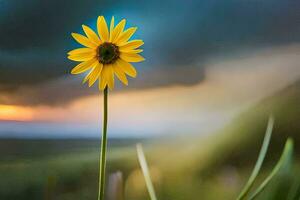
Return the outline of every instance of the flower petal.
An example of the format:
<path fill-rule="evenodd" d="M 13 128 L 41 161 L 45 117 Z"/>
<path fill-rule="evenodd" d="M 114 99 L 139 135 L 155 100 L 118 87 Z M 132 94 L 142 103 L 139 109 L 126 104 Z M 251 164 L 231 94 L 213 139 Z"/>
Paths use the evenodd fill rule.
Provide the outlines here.
<path fill-rule="evenodd" d="M 89 82 L 88 86 L 90 87 L 95 83 L 97 79 L 99 79 L 103 66 L 103 64 L 102 63 L 98 63 L 93 70 L 93 71 L 90 76 L 89 78 Z"/>
<path fill-rule="evenodd" d="M 84 46 L 94 49 L 98 48 L 97 47 L 97 45 L 93 42 L 89 40 L 90 39 L 80 34 L 76 33 L 73 33 L 71 34 L 72 36 L 76 41 Z"/>
<path fill-rule="evenodd" d="M 92 59 L 96 57 L 96 54 L 94 53 L 83 53 L 85 54 L 80 54 L 70 55 L 69 54 L 68 59 L 75 61 L 79 61 L 79 62 L 83 61 L 87 61 Z"/>
<path fill-rule="evenodd" d="M 128 85 L 128 81 L 126 76 L 124 72 L 120 66 L 115 63 L 113 65 L 114 74 L 115 73 L 119 80 L 125 84 L 126 85 Z"/>
<path fill-rule="evenodd" d="M 71 51 L 68 52 L 68 55 L 77 55 L 91 53 L 91 54 L 96 53 L 95 49 L 87 48 L 78 48 L 76 49 L 75 49 Z"/>
<path fill-rule="evenodd" d="M 127 42 L 136 31 L 137 29 L 137 27 L 132 27 L 126 30 L 127 31 L 122 32 L 116 40 L 115 42 L 119 45 L 123 45 L 122 44 Z"/>
<path fill-rule="evenodd" d="M 114 87 L 114 73 L 112 65 L 111 64 L 106 66 L 107 68 L 107 75 L 106 73 L 107 78 L 106 76 L 108 87 L 112 90 Z"/>
<path fill-rule="evenodd" d="M 99 61 L 95 59 L 91 59 L 93 60 L 86 61 L 79 64 L 72 69 L 71 73 L 74 74 L 78 74 L 82 73 L 95 66 L 98 62 Z"/>
<path fill-rule="evenodd" d="M 89 79 L 95 67 L 94 66 L 84 78 L 82 82 L 82 84 L 86 83 Z"/>
<path fill-rule="evenodd" d="M 99 90 L 104 90 L 107 84 L 106 77 L 107 76 L 104 76 L 106 69 L 105 70 L 106 66 L 103 66 L 103 68 L 101 72 L 99 83 Z"/>
<path fill-rule="evenodd" d="M 132 77 L 136 77 L 137 73 L 136 69 L 129 63 L 121 59 L 118 59 L 116 62 L 117 65 L 127 74 Z"/>
<path fill-rule="evenodd" d="M 100 90 L 104 90 L 107 85 L 110 89 L 113 89 L 114 85 L 114 82 L 113 71 L 112 67 L 109 63 L 108 65 L 104 65 L 102 69 L 100 78 L 99 87 Z"/>
<path fill-rule="evenodd" d="M 109 33 L 106 21 L 104 17 L 103 16 L 99 16 L 97 20 L 97 25 L 98 33 L 102 42 L 108 42 L 109 40 Z"/>
<path fill-rule="evenodd" d="M 130 41 L 129 41 L 120 45 L 119 44 L 120 51 L 123 50 L 129 50 L 137 48 L 143 45 L 145 43 L 141 40 L 132 40 Z"/>
<path fill-rule="evenodd" d="M 109 39 L 110 43 L 111 42 L 113 29 L 114 29 L 114 20 L 115 22 L 114 17 L 113 15 L 111 20 L 110 27 L 109 36 L 110 34 Z"/>
<path fill-rule="evenodd" d="M 121 33 L 122 33 L 124 29 L 126 24 L 126 20 L 124 19 L 120 21 L 117 26 L 113 29 L 110 40 L 112 41 L 110 42 L 115 42 L 118 37 L 120 34 Z"/>
<path fill-rule="evenodd" d="M 91 41 L 95 43 L 97 45 L 101 44 L 101 41 L 95 32 L 89 27 L 85 25 L 82 25 L 82 27 L 85 33 L 90 40 Z"/>
<path fill-rule="evenodd" d="M 130 62 L 140 62 L 145 60 L 141 55 L 134 53 L 127 53 L 121 52 L 120 57 L 122 59 L 125 61 Z"/>
<path fill-rule="evenodd" d="M 140 53 L 144 51 L 141 49 L 129 49 L 123 50 L 125 49 L 121 49 L 118 51 L 125 53 L 132 53 L 130 54 L 137 53 L 135 54 Z"/>

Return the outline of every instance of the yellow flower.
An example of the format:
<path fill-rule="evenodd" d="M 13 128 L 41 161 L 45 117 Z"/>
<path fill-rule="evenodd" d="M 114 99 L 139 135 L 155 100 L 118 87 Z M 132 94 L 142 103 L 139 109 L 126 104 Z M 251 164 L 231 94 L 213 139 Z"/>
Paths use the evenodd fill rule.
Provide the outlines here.
<path fill-rule="evenodd" d="M 82 25 L 83 30 L 86 36 L 76 33 L 72 33 L 73 38 L 79 43 L 86 47 L 76 49 L 68 52 L 68 59 L 75 61 L 81 62 L 71 70 L 71 74 L 78 74 L 90 71 L 84 79 L 82 83 L 88 82 L 89 87 L 93 85 L 99 79 L 99 89 L 104 90 L 107 85 L 110 89 L 114 89 L 114 75 L 116 75 L 118 79 L 126 85 L 128 85 L 128 81 L 126 75 L 133 77 L 136 77 L 137 73 L 134 67 L 129 63 L 136 62 L 140 62 L 145 59 L 139 54 L 143 50 L 138 48 L 144 44 L 142 40 L 129 40 L 138 28 L 132 27 L 125 30 L 126 19 L 121 20 L 115 27 L 114 24 L 114 17 L 112 17 L 109 30 L 105 19 L 103 16 L 99 16 L 97 20 L 97 27 L 98 35 L 88 26 Z"/>

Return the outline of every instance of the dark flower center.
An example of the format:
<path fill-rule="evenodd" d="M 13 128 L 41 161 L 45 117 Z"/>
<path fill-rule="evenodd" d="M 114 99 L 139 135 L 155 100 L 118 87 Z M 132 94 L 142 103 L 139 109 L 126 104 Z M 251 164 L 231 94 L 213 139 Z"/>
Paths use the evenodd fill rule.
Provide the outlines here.
<path fill-rule="evenodd" d="M 101 63 L 105 64 L 109 64 L 113 63 L 118 59 L 120 54 L 119 49 L 117 46 L 111 43 L 107 42 L 106 42 L 102 44 L 98 47 L 98 58 Z"/>

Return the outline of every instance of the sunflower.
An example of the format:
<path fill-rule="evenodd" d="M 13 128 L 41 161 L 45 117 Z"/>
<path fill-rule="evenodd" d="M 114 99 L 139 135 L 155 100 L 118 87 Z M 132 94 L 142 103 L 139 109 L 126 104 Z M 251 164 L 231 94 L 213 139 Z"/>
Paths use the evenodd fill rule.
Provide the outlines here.
<path fill-rule="evenodd" d="M 129 41 L 132 36 L 136 31 L 137 27 L 132 27 L 125 30 L 126 20 L 124 19 L 119 22 L 115 27 L 114 22 L 114 17 L 112 17 L 109 30 L 105 19 L 103 16 L 99 16 L 97 20 L 97 28 L 98 34 L 94 32 L 91 28 L 85 25 L 81 25 L 86 36 L 76 33 L 72 33 L 72 37 L 79 43 L 86 47 L 76 49 L 68 52 L 68 59 L 79 62 L 81 62 L 71 70 L 71 74 L 79 74 L 88 72 L 82 83 L 88 82 L 89 87 L 93 85 L 99 79 L 99 89 L 103 90 L 107 87 L 113 90 L 114 86 L 114 74 L 123 84 L 128 85 L 127 75 L 135 78 L 137 74 L 136 70 L 131 63 L 144 61 L 144 59 L 140 54 L 143 50 L 138 48 L 145 43 L 141 40 L 133 40 Z"/>

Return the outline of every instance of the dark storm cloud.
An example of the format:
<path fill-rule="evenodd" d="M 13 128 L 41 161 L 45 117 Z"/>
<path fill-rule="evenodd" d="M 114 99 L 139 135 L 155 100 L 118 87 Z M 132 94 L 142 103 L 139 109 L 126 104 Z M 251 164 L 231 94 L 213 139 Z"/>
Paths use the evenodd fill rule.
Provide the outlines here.
<path fill-rule="evenodd" d="M 117 19 L 124 17 L 128 18 L 130 25 L 137 25 L 139 29 L 136 36 L 145 39 L 144 55 L 148 60 L 139 66 L 141 78 L 133 81 L 135 88 L 154 87 L 171 84 L 193 84 L 200 81 L 204 76 L 203 64 L 207 57 L 215 54 L 226 53 L 246 47 L 264 46 L 299 42 L 300 38 L 299 12 L 300 2 L 293 0 L 274 0 L 270 1 L 252 0 L 241 1 L 235 0 L 220 1 L 216 0 L 193 1 L 171 0 L 162 1 L 158 0 L 148 1 L 129 0 L 125 1 L 105 1 L 93 0 L 89 1 L 59 0 L 46 1 L 38 0 L 28 0 L 22 4 L 18 0 L 0 1 L 0 67 L 1 71 L 0 78 L 0 90 L 16 94 L 20 88 L 34 88 L 29 91 L 35 91 L 40 103 L 59 101 L 59 94 L 50 95 L 58 99 L 43 98 L 39 89 L 39 85 L 67 74 L 74 63 L 66 60 L 66 52 L 76 45 L 70 36 L 70 32 L 80 31 L 80 24 L 85 23 L 90 25 L 95 23 L 96 16 L 103 14 L 107 16 L 116 15 Z M 73 93 L 65 95 L 66 100 L 77 95 L 84 95 L 85 92 Z M 28 95 L 28 100 L 24 100 L 26 104 L 35 102 Z M 64 89 L 68 90 L 72 85 L 66 84 Z"/>
<path fill-rule="evenodd" d="M 59 106 L 63 105 L 76 98 L 89 95 L 98 94 L 99 92 L 96 86 L 88 89 L 86 85 L 81 85 L 82 77 L 78 76 L 76 77 L 69 75 L 71 76 L 55 79 L 45 83 L 41 83 L 37 85 L 33 86 L 24 85 L 15 90 L 11 91 L 3 91 L 0 95 L 0 102 L 3 104 L 25 105 L 29 106 L 36 105 L 41 105 L 46 104 L 52 106 Z M 166 86 L 170 84 L 170 82 L 179 82 L 184 85 L 191 85 L 196 83 L 193 79 L 187 78 L 182 81 L 182 77 L 189 77 L 191 73 L 197 75 L 201 79 L 204 74 L 201 70 L 197 69 L 197 66 L 192 66 L 188 67 L 184 67 L 176 69 L 170 69 L 167 67 L 161 67 L 159 73 L 152 70 L 148 70 L 139 72 L 139 78 L 133 79 L 130 78 L 130 87 L 125 88 L 128 90 L 133 90 L 137 88 L 140 84 L 140 80 L 143 80 L 143 89 L 152 88 L 158 85 L 162 86 Z M 115 90 L 124 90 L 125 86 L 121 84 L 116 84 Z M 169 76 L 170 71 L 173 71 L 175 75 Z"/>
<path fill-rule="evenodd" d="M 30 84 L 34 84 L 64 75 L 68 72 L 68 64 L 65 58 L 66 51 L 70 48 L 70 32 L 76 30 L 75 28 L 83 21 L 87 21 L 96 10 L 93 6 L 95 2 L 87 1 L 65 1 L 55 0 L 51 1 L 31 0 L 21 3 L 15 0 L 9 1 L 1 1 L 0 4 L 0 60 L 1 58 L 0 67 L 1 71 L 0 80 L 0 84 L 2 89 L 16 88 L 22 85 Z M 101 9 L 105 9 L 105 5 L 103 2 L 101 8 L 96 9 L 101 13 Z"/>
<path fill-rule="evenodd" d="M 101 7 L 95 8 L 95 1 L 75 1 L 67 0 L 63 1 L 57 0 L 48 1 L 36 0 L 27 0 L 26 3 L 21 3 L 17 0 L 11 0 L 9 1 L 1 1 L 1 17 L 0 21 L 1 29 L 1 38 L 0 40 L 1 48 L 8 51 L 12 50 L 16 50 L 20 51 L 25 50 L 30 50 L 33 48 L 38 48 L 46 50 L 52 50 L 57 49 L 57 47 L 63 40 L 66 45 L 66 36 L 81 22 L 85 21 L 94 15 L 91 14 L 97 11 L 101 12 L 105 7 L 106 3 L 97 2 L 101 3 Z"/>

